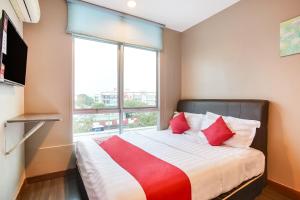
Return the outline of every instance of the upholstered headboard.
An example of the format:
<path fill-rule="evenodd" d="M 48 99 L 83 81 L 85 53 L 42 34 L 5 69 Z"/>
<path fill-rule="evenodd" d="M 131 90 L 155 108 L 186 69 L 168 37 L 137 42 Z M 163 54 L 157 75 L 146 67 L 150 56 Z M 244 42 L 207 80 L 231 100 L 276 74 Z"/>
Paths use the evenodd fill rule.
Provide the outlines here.
<path fill-rule="evenodd" d="M 257 130 L 256 135 L 252 144 L 251 147 L 259 150 L 263 152 L 267 157 L 267 135 L 268 113 L 268 108 L 269 102 L 265 100 L 221 100 L 223 99 L 217 100 L 212 100 L 204 99 L 202 100 L 181 100 L 178 102 L 177 109 L 179 112 L 183 112 L 200 113 L 205 114 L 207 111 L 226 116 L 231 116 L 246 119 L 257 120 L 261 122 L 261 127 Z"/>

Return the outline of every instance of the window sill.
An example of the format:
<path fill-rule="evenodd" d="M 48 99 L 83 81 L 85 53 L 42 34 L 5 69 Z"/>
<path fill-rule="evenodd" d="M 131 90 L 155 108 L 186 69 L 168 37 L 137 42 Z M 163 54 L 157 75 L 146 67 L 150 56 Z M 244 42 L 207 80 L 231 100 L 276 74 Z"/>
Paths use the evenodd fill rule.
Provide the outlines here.
<path fill-rule="evenodd" d="M 112 132 L 101 133 L 97 133 L 91 132 L 76 134 L 73 135 L 73 143 L 75 143 L 79 141 L 80 140 L 90 138 L 104 138 L 102 139 L 108 138 L 115 135 L 119 135 L 119 132 L 117 131 L 110 131 Z M 151 131 L 156 131 L 157 129 L 157 127 L 156 126 L 152 126 L 150 127 L 146 127 L 134 128 L 126 129 L 125 128 L 124 133 L 129 133 Z"/>

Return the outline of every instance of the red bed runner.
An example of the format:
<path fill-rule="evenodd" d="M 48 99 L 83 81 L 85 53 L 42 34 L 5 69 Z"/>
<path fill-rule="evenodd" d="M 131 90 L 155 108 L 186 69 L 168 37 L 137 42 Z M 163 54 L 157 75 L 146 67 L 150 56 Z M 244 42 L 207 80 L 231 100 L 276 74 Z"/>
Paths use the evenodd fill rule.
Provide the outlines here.
<path fill-rule="evenodd" d="M 110 156 L 117 163 L 128 172 L 139 182 L 145 193 L 148 200 L 191 200 L 191 185 L 188 177 L 183 171 L 176 167 L 150 154 L 136 146 L 124 140 L 117 136 L 114 136 L 109 139 L 102 142 L 95 140 Z"/>

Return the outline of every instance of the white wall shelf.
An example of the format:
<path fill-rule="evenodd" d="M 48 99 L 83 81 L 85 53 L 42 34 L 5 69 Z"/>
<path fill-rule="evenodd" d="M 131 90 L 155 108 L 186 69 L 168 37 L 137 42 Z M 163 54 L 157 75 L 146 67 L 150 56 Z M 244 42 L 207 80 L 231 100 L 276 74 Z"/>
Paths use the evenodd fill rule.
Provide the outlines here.
<path fill-rule="evenodd" d="M 45 121 L 43 122 L 56 121 L 61 121 L 62 119 L 62 118 L 60 114 L 25 114 L 11 119 L 6 121 L 8 122 L 6 123 L 14 123 L 25 122 L 23 123 L 30 122 L 38 122 Z"/>
<path fill-rule="evenodd" d="M 8 120 L 7 119 L 7 123 L 5 126 L 8 124 L 15 123 L 36 123 L 36 125 L 32 128 L 26 133 L 25 133 L 23 138 L 16 144 L 10 149 L 8 151 L 6 150 L 5 154 L 8 155 L 12 153 L 18 146 L 22 144 L 38 130 L 47 122 L 63 121 L 62 120 L 62 118 L 60 114 L 25 114 Z"/>

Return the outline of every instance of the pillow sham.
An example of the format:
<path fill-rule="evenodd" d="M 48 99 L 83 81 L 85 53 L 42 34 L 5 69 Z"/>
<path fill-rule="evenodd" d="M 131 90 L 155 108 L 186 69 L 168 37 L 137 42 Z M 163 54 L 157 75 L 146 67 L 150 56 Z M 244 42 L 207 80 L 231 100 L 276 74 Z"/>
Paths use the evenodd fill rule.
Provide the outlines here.
<path fill-rule="evenodd" d="M 260 128 L 260 122 L 255 120 L 250 120 L 237 118 L 229 116 L 222 116 L 225 122 L 230 130 L 236 134 L 231 138 L 224 142 L 226 145 L 239 148 L 249 148 L 252 143 L 256 133 L 256 128 Z M 215 122 L 221 115 L 216 114 L 209 112 L 207 112 L 205 116 L 204 120 L 202 124 L 202 130 L 205 129 Z"/>

